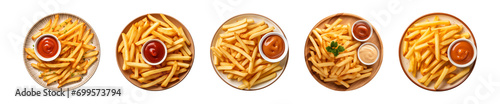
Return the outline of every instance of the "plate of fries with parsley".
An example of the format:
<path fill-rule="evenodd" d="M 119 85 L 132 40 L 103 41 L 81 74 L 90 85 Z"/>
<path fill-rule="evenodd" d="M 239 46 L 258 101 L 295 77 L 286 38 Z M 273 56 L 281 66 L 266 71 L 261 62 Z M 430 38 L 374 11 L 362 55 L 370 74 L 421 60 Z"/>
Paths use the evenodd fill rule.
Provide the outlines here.
<path fill-rule="evenodd" d="M 317 82 L 330 89 L 340 91 L 347 91 L 354 90 L 363 86 L 369 82 L 377 73 L 381 66 L 383 54 L 383 45 L 378 33 L 369 22 L 361 17 L 353 14 L 345 13 L 340 13 L 328 16 L 317 23 L 308 35 L 305 45 L 304 54 L 305 61 L 309 71 Z"/>

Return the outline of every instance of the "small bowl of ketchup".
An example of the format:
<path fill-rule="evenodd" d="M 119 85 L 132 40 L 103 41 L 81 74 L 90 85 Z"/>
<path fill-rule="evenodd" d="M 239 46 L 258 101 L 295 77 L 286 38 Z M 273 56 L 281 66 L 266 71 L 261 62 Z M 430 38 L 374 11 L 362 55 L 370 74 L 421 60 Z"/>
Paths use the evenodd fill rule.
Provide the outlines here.
<path fill-rule="evenodd" d="M 477 56 L 477 51 L 475 46 L 470 40 L 466 39 L 458 39 L 454 41 L 449 45 L 447 52 L 448 53 L 447 56 L 452 64 L 458 67 L 462 67 L 462 68 L 470 66 L 475 60 Z"/>
<path fill-rule="evenodd" d="M 373 29 L 371 25 L 366 21 L 364 20 L 359 20 L 355 22 L 351 28 L 351 32 L 353 36 L 357 41 L 364 42 L 370 39 L 373 33 Z"/>
<path fill-rule="evenodd" d="M 43 61 L 52 61 L 58 57 L 60 53 L 61 49 L 61 44 L 57 37 L 51 34 L 44 34 L 40 36 L 35 40 L 34 49 L 36 56 L 42 60 Z"/>
<path fill-rule="evenodd" d="M 166 58 L 167 54 L 167 49 L 165 43 L 160 40 L 156 39 L 152 39 L 143 44 L 141 51 L 141 55 L 145 62 L 150 65 L 158 65 L 162 63 Z"/>
<path fill-rule="evenodd" d="M 286 39 L 283 34 L 276 32 L 271 32 L 264 35 L 259 42 L 259 52 L 263 59 L 264 59 L 269 62 L 274 63 L 278 62 L 285 58 L 287 54 L 288 50 L 288 43 Z"/>

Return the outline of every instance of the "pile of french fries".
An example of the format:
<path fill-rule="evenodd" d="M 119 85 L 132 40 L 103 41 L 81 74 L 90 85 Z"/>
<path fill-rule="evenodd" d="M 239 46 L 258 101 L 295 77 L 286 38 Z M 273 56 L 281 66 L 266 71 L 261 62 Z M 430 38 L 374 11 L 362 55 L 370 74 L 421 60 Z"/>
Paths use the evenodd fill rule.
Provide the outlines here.
<path fill-rule="evenodd" d="M 213 63 L 217 70 L 223 73 L 227 74 L 227 78 L 236 80 L 243 83 L 237 88 L 242 89 L 249 89 L 253 86 L 271 80 L 277 76 L 276 72 L 283 69 L 279 64 L 279 62 L 273 63 L 268 62 L 261 57 L 259 53 L 258 44 L 263 35 L 267 33 L 271 32 L 275 29 L 273 26 L 269 26 L 263 21 L 257 22 L 259 23 L 254 23 L 254 20 L 245 18 L 233 23 L 223 25 L 222 30 L 224 31 L 217 40 L 215 46 L 212 46 L 211 48 L 213 55 Z"/>
<path fill-rule="evenodd" d="M 192 52 L 189 48 L 192 43 L 187 38 L 182 27 L 178 27 L 174 24 L 163 14 L 159 14 L 164 21 L 158 19 L 154 17 L 149 13 L 145 18 L 133 24 L 127 32 L 121 34 L 122 41 L 120 43 L 117 52 L 122 55 L 124 64 L 123 63 L 122 70 L 131 71 L 130 78 L 134 79 L 143 84 L 139 87 L 144 88 L 149 88 L 153 86 L 159 85 L 162 87 L 167 87 L 168 84 L 172 82 L 178 81 L 180 74 L 187 72 L 190 66 L 192 59 Z M 164 62 L 158 65 L 152 66 L 146 63 L 145 62 L 141 55 L 141 50 L 144 43 L 152 39 L 158 39 L 162 41 L 166 45 L 167 51 L 167 56 Z"/>
<path fill-rule="evenodd" d="M 418 72 L 424 77 L 418 79 L 418 82 L 426 86 L 430 83 L 435 81 L 434 89 L 438 89 L 441 84 L 444 80 L 449 80 L 445 83 L 451 84 L 466 75 L 470 70 L 470 68 L 466 68 L 460 71 L 456 74 L 457 67 L 453 65 L 448 61 L 450 60 L 447 56 L 447 51 L 449 46 L 454 40 L 462 38 L 466 39 L 470 39 L 470 33 L 462 31 L 463 27 L 462 25 L 455 24 L 451 24 L 449 20 L 441 20 L 436 15 L 432 21 L 427 20 L 413 24 L 405 33 L 404 38 L 402 42 L 402 46 L 403 54 L 405 58 L 410 60 L 408 71 L 409 73 L 410 71 L 415 78 Z"/>
<path fill-rule="evenodd" d="M 308 55 L 309 57 L 307 60 L 313 64 L 310 69 L 319 76 L 320 79 L 325 82 L 332 82 L 337 85 L 341 85 L 345 87 L 345 88 L 349 88 L 351 84 L 361 79 L 369 77 L 372 73 L 372 68 L 368 68 L 359 61 L 357 54 L 357 50 L 361 43 L 353 39 L 351 31 L 351 24 L 341 25 L 342 19 L 338 19 L 333 22 L 335 23 L 329 24 L 325 23 L 326 28 L 316 28 L 312 30 L 312 34 L 308 36 L 309 41 L 311 42 L 313 46 L 308 47 L 310 50 Z M 340 45 L 346 47 L 344 52 L 339 53 L 339 55 L 335 56 L 331 53 L 326 50 L 326 46 L 327 48 L 333 40 Z"/>
<path fill-rule="evenodd" d="M 44 34 L 52 34 L 58 38 L 61 43 L 61 51 L 59 56 L 54 60 L 50 62 L 45 62 L 40 60 L 35 54 L 34 48 L 25 48 L 25 52 L 29 54 L 25 57 L 28 59 L 34 59 L 39 63 L 31 63 L 32 67 L 41 71 L 42 71 L 38 77 L 43 79 L 43 81 L 47 82 L 47 86 L 57 81 L 59 85 L 58 84 L 58 89 L 59 88 L 69 83 L 76 82 L 81 80 L 82 76 L 86 74 L 88 69 L 97 59 L 97 55 L 99 54 L 99 50 L 95 50 L 95 46 L 88 44 L 93 39 L 94 34 L 90 32 L 90 29 L 86 29 L 85 23 L 80 23 L 79 20 L 73 21 L 71 17 L 59 23 L 59 15 L 55 15 L 54 20 L 50 19 L 48 23 L 34 35 L 32 36 L 32 40 L 36 40 L 40 36 Z"/>

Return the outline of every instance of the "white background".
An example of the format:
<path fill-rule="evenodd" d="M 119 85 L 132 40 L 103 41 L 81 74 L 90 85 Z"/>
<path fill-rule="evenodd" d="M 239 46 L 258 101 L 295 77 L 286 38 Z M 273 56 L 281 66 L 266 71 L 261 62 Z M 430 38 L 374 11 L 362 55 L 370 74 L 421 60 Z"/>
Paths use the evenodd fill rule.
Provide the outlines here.
<path fill-rule="evenodd" d="M 288 103 L 399 103 L 419 104 L 426 103 L 461 104 L 491 104 L 500 102 L 500 72 L 498 66 L 498 47 L 500 16 L 498 12 L 500 8 L 498 1 L 462 0 L 439 1 L 405 0 L 331 0 L 321 1 L 303 0 L 299 1 L 251 0 L 163 0 L 159 1 L 131 0 L 114 1 L 94 0 L 69 1 L 61 0 L 5 0 L 0 3 L 0 53 L 1 57 L 0 72 L 0 98 L 3 103 L 76 103 L 87 104 L 102 103 L 127 104 L 160 103 Z M 46 15 L 59 12 L 64 12 L 74 14 L 84 19 L 94 28 L 101 43 L 101 57 L 99 66 L 95 74 L 83 87 L 88 88 L 98 87 L 123 88 L 122 97 L 24 97 L 14 96 L 16 88 L 42 88 L 30 76 L 26 70 L 22 58 L 22 45 L 27 32 L 35 22 Z M 379 32 L 384 44 L 384 56 L 381 69 L 372 81 L 357 90 L 343 92 L 331 90 L 317 83 L 309 73 L 305 64 L 303 53 L 304 45 L 308 33 L 316 23 L 325 17 L 341 12 L 352 13 L 360 16 L 371 22 Z M 442 12 L 451 14 L 461 19 L 468 25 L 475 36 L 477 42 L 478 54 L 476 66 L 470 77 L 461 85 L 451 90 L 440 92 L 427 91 L 417 86 L 406 77 L 399 64 L 398 53 L 398 46 L 402 35 L 407 26 L 418 17 L 432 12 Z M 268 17 L 276 22 L 282 29 L 287 37 L 290 44 L 290 59 L 287 67 L 280 79 L 270 86 L 264 89 L 255 91 L 244 91 L 233 88 L 222 81 L 215 73 L 209 60 L 209 45 L 216 30 L 227 18 L 244 13 L 257 13 Z M 120 72 L 116 63 L 115 50 L 116 42 L 122 29 L 131 21 L 137 17 L 148 13 L 162 13 L 170 15 L 183 23 L 192 35 L 194 40 L 196 53 L 194 64 L 188 76 L 180 83 L 174 87 L 163 91 L 147 91 L 136 87 L 127 81 Z"/>

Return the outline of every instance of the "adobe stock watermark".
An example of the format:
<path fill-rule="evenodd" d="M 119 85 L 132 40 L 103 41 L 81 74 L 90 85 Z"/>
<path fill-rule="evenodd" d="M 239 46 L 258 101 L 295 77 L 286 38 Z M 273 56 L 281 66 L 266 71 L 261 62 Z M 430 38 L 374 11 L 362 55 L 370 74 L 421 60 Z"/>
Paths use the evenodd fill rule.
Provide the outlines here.
<path fill-rule="evenodd" d="M 391 0 L 386 4 L 386 8 L 385 8 L 381 10 L 374 10 L 369 12 L 369 14 L 376 20 L 371 24 L 375 26 L 373 27 L 380 27 L 384 28 L 388 26 L 392 21 L 393 16 L 399 14 L 406 8 L 402 8 L 405 6 L 401 6 L 401 1 L 397 0 Z M 410 1 L 412 0 L 407 0 Z"/>
<path fill-rule="evenodd" d="M 221 20 L 226 16 L 231 14 L 235 12 L 236 8 L 241 5 L 244 0 L 214 0 L 214 2 L 212 4 L 213 8 L 215 11 L 220 21 Z"/>
<path fill-rule="evenodd" d="M 69 4 L 69 0 L 38 0 L 36 1 L 37 5 L 42 9 L 38 9 L 41 11 L 34 11 L 32 14 L 31 19 L 28 17 L 20 17 L 21 21 L 18 23 L 21 23 L 21 27 L 17 30 L 13 30 L 7 33 L 8 39 L 8 40 L 11 44 L 12 49 L 16 52 L 13 53 L 20 53 L 24 40 L 25 35 L 29 32 L 29 30 L 35 22 L 36 22 L 41 18 L 52 13 L 56 13 L 61 11 L 62 4 L 63 5 Z"/>
<path fill-rule="evenodd" d="M 495 78 L 493 74 L 489 74 L 488 76 L 483 76 L 479 77 L 478 81 L 481 83 L 476 86 L 470 90 L 473 90 L 473 94 L 471 94 L 463 99 L 463 102 L 458 104 L 481 104 L 481 101 L 487 100 L 492 98 L 493 95 L 500 86 L 500 81 L 496 80 L 494 80 Z"/>

